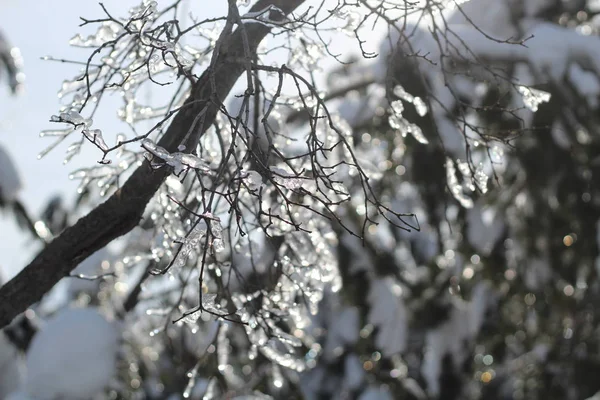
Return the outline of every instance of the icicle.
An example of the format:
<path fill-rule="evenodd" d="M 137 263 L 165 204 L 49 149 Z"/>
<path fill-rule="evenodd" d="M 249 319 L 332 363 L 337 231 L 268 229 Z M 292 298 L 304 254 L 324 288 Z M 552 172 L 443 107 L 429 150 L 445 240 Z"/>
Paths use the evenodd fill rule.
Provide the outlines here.
<path fill-rule="evenodd" d="M 189 398 L 194 387 L 197 379 L 198 373 L 198 366 L 196 365 L 186 374 L 189 379 L 185 389 L 183 393 L 183 397 L 185 398 Z"/>
<path fill-rule="evenodd" d="M 401 116 L 404 110 L 404 106 L 401 100 L 396 100 L 390 103 L 390 105 L 392 110 L 397 116 Z"/>
<path fill-rule="evenodd" d="M 283 353 L 275 349 L 271 341 L 269 341 L 266 346 L 260 347 L 260 350 L 263 355 L 272 361 L 286 368 L 292 369 L 298 372 L 303 372 L 306 368 L 306 364 L 301 360 L 288 353 Z"/>
<path fill-rule="evenodd" d="M 446 175 L 448 184 L 454 197 L 463 207 L 468 208 L 473 208 L 473 201 L 463 193 L 462 186 L 459 184 L 455 169 L 454 164 L 451 159 L 447 158 L 446 161 Z"/>
<path fill-rule="evenodd" d="M 427 105 L 425 103 L 420 97 L 414 97 L 413 101 L 413 105 L 414 105 L 418 115 L 422 117 L 426 115 L 428 111 Z"/>
<path fill-rule="evenodd" d="M 471 171 L 469 164 L 465 161 L 456 160 L 456 163 L 458 167 L 459 172 L 462 174 L 463 178 L 463 187 L 464 187 L 470 191 L 475 191 L 475 187 L 473 183 Z"/>
<path fill-rule="evenodd" d="M 216 394 L 216 386 L 217 380 L 213 378 L 209 381 L 205 394 L 203 396 L 203 400 L 211 400 L 215 398 Z"/>
<path fill-rule="evenodd" d="M 207 293 L 202 295 L 202 304 L 204 309 L 213 312 L 217 313 L 220 312 L 220 308 L 218 304 L 216 304 L 216 294 Z"/>
<path fill-rule="evenodd" d="M 91 123 L 91 119 L 86 119 L 77 112 L 73 110 L 61 113 L 59 117 L 52 116 L 51 121 L 61 121 L 73 124 L 74 125 L 82 125 L 85 123 L 86 126 L 90 126 L 92 122 Z"/>
<path fill-rule="evenodd" d="M 410 126 L 410 130 L 409 131 L 411 134 L 419 143 L 424 144 L 428 144 L 429 142 L 427 138 L 424 135 L 420 127 L 415 124 L 411 124 Z"/>
<path fill-rule="evenodd" d="M 71 80 L 64 80 L 58 93 L 58 97 L 61 98 L 66 94 L 86 87 L 86 82 L 81 75 Z"/>
<path fill-rule="evenodd" d="M 413 104 L 415 108 L 418 115 L 422 117 L 427 114 L 428 110 L 427 106 L 423 100 L 420 97 L 414 96 L 405 91 L 405 90 L 402 86 L 398 85 L 393 90 L 394 95 L 407 102 Z M 395 103 L 395 101 L 391 103 Z"/>
<path fill-rule="evenodd" d="M 199 222 L 194 229 L 189 233 L 187 237 L 183 239 L 183 244 L 180 250 L 172 264 L 175 269 L 182 268 L 186 263 L 193 250 L 198 249 L 200 244 L 200 240 L 205 234 L 206 236 L 205 224 Z"/>
<path fill-rule="evenodd" d="M 178 152 L 174 153 L 170 153 L 165 149 L 163 147 L 159 146 L 149 139 L 144 139 L 142 142 L 142 147 L 155 156 L 161 159 L 166 163 L 174 168 L 175 175 L 180 175 L 185 169 L 190 168 L 203 172 L 205 174 L 211 173 L 210 166 L 203 161 L 198 157 L 192 154 Z"/>
<path fill-rule="evenodd" d="M 76 47 L 91 47 L 96 48 L 104 44 L 109 41 L 116 39 L 118 34 L 121 30 L 121 26 L 113 21 L 108 21 L 103 23 L 98 29 L 95 35 L 91 35 L 84 39 L 80 34 L 76 34 L 69 42 L 70 45 Z"/>
<path fill-rule="evenodd" d="M 394 114 L 389 116 L 388 121 L 391 128 L 399 130 L 402 136 L 406 137 L 409 132 L 419 143 L 426 144 L 430 143 L 424 135 L 420 127 L 415 124 L 410 123 L 410 122 L 400 115 Z"/>
<path fill-rule="evenodd" d="M 105 142 L 102 135 L 102 131 L 99 129 L 85 129 L 81 131 L 85 137 L 100 148 L 101 149 L 105 151 L 109 149 L 108 145 Z"/>
<path fill-rule="evenodd" d="M 273 365 L 272 369 L 273 385 L 274 387 L 278 389 L 282 388 L 284 381 L 280 368 L 276 365 Z"/>
<path fill-rule="evenodd" d="M 271 171 L 273 174 L 273 180 L 278 184 L 282 185 L 288 189 L 293 190 L 298 189 L 302 184 L 301 180 L 293 175 L 289 175 L 286 171 L 280 168 L 272 167 Z"/>
<path fill-rule="evenodd" d="M 217 336 L 217 351 L 218 365 L 218 369 L 222 374 L 226 371 L 228 364 L 230 352 L 230 348 L 229 341 L 227 337 L 227 333 L 229 329 L 228 323 L 223 323 L 219 332 Z"/>
<path fill-rule="evenodd" d="M 44 130 L 40 132 L 39 136 L 42 137 L 52 136 L 59 137 L 64 137 L 68 135 L 73 132 L 74 132 L 75 128 L 71 126 L 67 128 L 60 130 Z"/>
<path fill-rule="evenodd" d="M 474 175 L 474 180 L 476 185 L 483 194 L 487 193 L 488 189 L 488 182 L 489 178 L 485 172 L 483 170 L 483 166 L 481 163 L 477 168 Z"/>
<path fill-rule="evenodd" d="M 394 95 L 405 101 L 409 102 L 413 102 L 414 97 L 407 92 L 405 90 L 402 86 L 398 85 L 393 89 L 393 91 Z"/>

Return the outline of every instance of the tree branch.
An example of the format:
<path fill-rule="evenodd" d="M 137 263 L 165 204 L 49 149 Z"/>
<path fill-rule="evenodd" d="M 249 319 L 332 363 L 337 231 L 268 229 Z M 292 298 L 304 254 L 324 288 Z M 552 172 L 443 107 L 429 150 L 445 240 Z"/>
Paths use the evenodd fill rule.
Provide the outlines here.
<path fill-rule="evenodd" d="M 117 192 L 50 243 L 16 277 L 0 288 L 0 328 L 5 326 L 20 313 L 39 300 L 62 278 L 66 276 L 81 262 L 116 238 L 129 232 L 140 222 L 146 205 L 171 171 L 165 167 L 154 171 L 145 161 Z M 177 147 L 182 144 L 190 151 L 196 148 L 199 138 L 214 122 L 221 104 L 245 69 L 244 65 L 236 61 L 245 56 L 244 45 L 248 46 L 254 57 L 260 43 L 270 31 L 270 27 L 260 23 L 247 23 L 230 34 L 222 36 L 213 55 L 211 65 L 194 85 L 184 107 L 176 115 L 158 144 L 171 152 L 177 151 Z M 257 12 L 271 5 L 276 6 L 287 15 L 302 4 L 305 0 L 259 0 L 250 11 Z"/>

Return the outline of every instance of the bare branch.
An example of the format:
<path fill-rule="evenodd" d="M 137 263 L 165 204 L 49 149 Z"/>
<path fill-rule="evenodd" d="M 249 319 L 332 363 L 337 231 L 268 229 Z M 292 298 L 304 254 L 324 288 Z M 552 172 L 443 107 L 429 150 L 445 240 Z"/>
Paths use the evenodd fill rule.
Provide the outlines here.
<path fill-rule="evenodd" d="M 39 300 L 62 278 L 66 276 L 81 262 L 116 238 L 128 233 L 140 222 L 146 205 L 170 172 L 170 168 L 152 169 L 148 162 L 144 162 L 118 191 L 71 227 L 67 229 L 35 257 L 16 277 L 0 288 L 0 327 L 4 327 L 20 313 Z M 237 80 L 246 70 L 246 66 L 235 61 L 245 56 L 247 49 L 255 53 L 259 44 L 270 31 L 271 27 L 258 23 L 248 23 L 228 35 L 224 35 L 210 66 L 196 82 L 186 102 L 187 106 L 177 113 L 168 129 L 158 144 L 172 153 L 182 144 L 189 151 L 194 150 L 200 137 L 214 121 L 220 106 Z M 249 12 L 256 12 L 270 6 L 276 6 L 287 15 L 302 4 L 304 0 L 260 0 Z M 199 113 L 204 113 L 200 119 L 196 118 Z"/>

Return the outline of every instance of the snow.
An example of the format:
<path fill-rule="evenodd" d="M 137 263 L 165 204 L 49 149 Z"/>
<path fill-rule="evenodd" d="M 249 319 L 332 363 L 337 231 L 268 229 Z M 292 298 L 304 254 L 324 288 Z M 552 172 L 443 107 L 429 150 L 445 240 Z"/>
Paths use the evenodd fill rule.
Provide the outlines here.
<path fill-rule="evenodd" d="M 5 336 L 1 331 L 0 334 L 0 398 L 5 398 L 10 393 L 17 390 L 23 378 L 22 373 L 22 362 L 16 349 Z"/>
<path fill-rule="evenodd" d="M 600 391 L 598 392 L 591 397 L 590 397 L 585 400 L 600 400 Z"/>
<path fill-rule="evenodd" d="M 516 64 L 517 68 L 524 65 L 532 78 L 521 83 L 525 85 L 544 84 L 550 82 L 562 82 L 566 74 L 577 92 L 585 98 L 589 104 L 595 104 L 600 94 L 600 86 L 592 74 L 600 72 L 600 39 L 596 36 L 587 36 L 574 29 L 543 21 L 536 18 L 555 2 L 548 0 L 518 1 L 471 0 L 448 12 L 442 21 L 441 15 L 434 21 L 425 14 L 417 26 L 403 20 L 399 21 L 402 31 L 412 33 L 400 39 L 398 31 L 392 29 L 389 38 L 382 41 L 377 62 L 370 68 L 360 65 L 354 67 L 354 76 L 348 78 L 351 83 L 363 76 L 372 75 L 377 83 L 386 83 L 389 61 L 395 62 L 395 47 L 401 41 L 407 54 L 418 54 L 424 57 L 413 57 L 429 88 L 432 114 L 441 140 L 448 155 L 462 159 L 466 157 L 464 139 L 465 135 L 446 114 L 455 107 L 457 94 L 467 97 L 473 97 L 475 81 L 498 81 L 497 76 L 491 74 L 489 69 L 477 66 L 484 60 L 495 65 L 495 72 L 502 71 L 502 64 Z M 359 101 L 352 95 L 348 95 L 339 107 L 341 114 L 364 121 L 373 116 L 378 106 L 373 104 L 378 98 L 380 107 L 388 104 L 384 96 L 372 96 L 368 103 Z M 543 92 L 525 90 L 525 105 L 535 112 L 538 103 L 549 100 L 549 95 Z M 460 74 L 453 74 L 448 55 L 461 64 L 469 63 L 469 76 L 475 79 L 466 79 Z M 519 112 L 516 114 L 526 122 L 525 127 L 530 127 L 531 112 Z M 528 37 L 524 45 L 514 44 L 515 38 Z M 515 18 L 520 19 L 520 30 L 514 22 Z"/>
<path fill-rule="evenodd" d="M 470 26 L 479 28 L 485 33 L 498 39 L 504 39 L 517 36 L 517 31 L 515 25 L 511 22 L 512 18 L 512 10 L 507 6 L 506 1 L 486 0 L 472 0 L 464 3 L 457 8 L 448 19 L 448 24 Z"/>
<path fill-rule="evenodd" d="M 451 354 L 455 367 L 459 367 L 467 354 L 465 346 L 469 346 L 470 342 L 475 339 L 482 325 L 487 307 L 492 300 L 489 287 L 484 283 L 479 283 L 473 290 L 472 299 L 468 302 L 458 299 L 453 299 L 453 305 L 449 319 L 435 329 L 428 331 L 425 339 L 426 349 L 421 369 L 422 374 L 427 384 L 427 389 L 431 396 L 438 397 L 440 389 L 440 377 L 443 357 L 447 354 Z"/>
<path fill-rule="evenodd" d="M 565 75 L 570 62 L 576 62 L 586 69 L 590 69 L 596 72 L 600 71 L 600 57 L 595 54 L 600 48 L 600 39 L 580 34 L 574 30 L 566 29 L 551 23 L 530 21 L 530 25 L 534 25 L 527 32 L 534 37 L 526 42 L 527 48 L 521 49 L 537 77 L 547 78 L 556 81 L 561 81 Z"/>
<path fill-rule="evenodd" d="M 500 2 L 494 2 L 473 0 L 463 6 L 463 11 L 468 14 L 468 19 L 461 14 L 450 20 L 453 32 L 462 37 L 464 42 L 477 51 L 477 55 L 501 61 L 512 59 L 530 63 L 536 71 L 537 76 L 532 78 L 532 83 L 538 82 L 537 78 L 560 79 L 568 71 L 569 79 L 573 80 L 580 93 L 587 89 L 586 97 L 594 98 L 600 90 L 596 81 L 596 86 L 588 85 L 585 80 L 592 77 L 586 68 L 596 68 L 591 55 L 573 52 L 573 58 L 582 60 L 580 64 L 567 63 L 563 60 L 556 61 L 558 52 L 552 50 L 552 54 L 522 53 L 518 46 L 498 43 L 492 43 L 480 33 L 469 26 L 473 21 L 487 33 L 505 37 L 513 36 L 508 30 L 513 26 L 503 26 L 496 22 L 507 19 L 508 9 Z M 435 382 L 439 381 L 439 363 L 444 352 L 450 352 L 457 357 L 465 355 L 463 339 L 472 339 L 481 326 L 485 305 L 481 298 L 486 297 L 482 286 L 477 286 L 475 299 L 471 303 L 459 302 L 454 305 L 450 320 L 429 334 L 426 338 L 429 348 L 426 358 L 427 367 L 423 374 L 429 380 L 431 392 L 435 392 Z M 374 340 L 378 348 L 386 355 L 392 355 L 403 352 L 406 348 L 407 326 L 407 313 L 401 293 L 402 289 L 392 278 L 374 280 L 368 295 L 368 302 L 372 306 L 366 319 L 376 327 Z M 454 97 L 440 77 L 440 70 L 428 65 L 426 72 L 431 79 L 431 84 L 440 103 L 433 104 L 432 111 L 444 142 L 451 153 L 459 154 L 464 147 L 463 141 L 463 133 L 456 129 L 452 120 L 443 116 L 445 108 L 451 108 Z M 494 244 L 498 242 L 504 229 L 503 220 L 496 218 L 491 210 L 482 210 L 480 203 L 475 203 L 475 207 L 467 212 L 469 219 L 467 237 L 479 254 L 485 255 L 489 254 Z M 338 348 L 345 351 L 358 341 L 357 334 L 362 322 L 357 309 L 347 308 L 333 319 L 325 345 L 325 354 L 337 354 Z M 380 105 L 379 100 L 384 100 L 385 94 L 380 86 L 372 85 L 379 92 L 365 98 L 355 93 L 349 95 L 339 110 L 340 114 L 350 122 L 356 124 L 368 121 Z M 363 383 L 365 373 L 361 366 L 360 359 L 357 355 L 346 353 L 344 357 L 344 387 L 357 388 Z M 413 254 L 425 260 L 430 260 L 441 251 L 438 239 L 434 230 L 427 231 L 428 227 L 415 243 Z M 546 48 L 547 42 L 553 38 L 558 28 L 531 24 L 532 31 L 537 33 L 529 45 L 537 51 Z M 267 244 L 261 242 L 258 266 L 261 272 L 271 265 L 272 256 L 266 248 Z M 366 389 L 360 399 L 393 398 L 382 389 L 372 387 Z M 174 165 L 183 171 L 184 166 L 201 165 L 200 160 L 181 155 Z M 193 336 L 196 353 L 201 355 L 212 340 L 204 341 L 201 335 Z M 17 398 L 31 398 L 32 387 L 38 384 L 44 384 L 44 379 L 36 381 L 32 379 Z M 262 180 L 257 171 L 249 171 L 248 184 L 253 189 L 260 187 Z M 59 345 L 49 345 L 48 341 L 38 352 L 50 352 L 54 348 L 60 357 L 66 356 Z M 262 149 L 266 146 L 267 136 L 261 124 L 257 133 L 257 141 Z M 100 373 L 93 374 L 95 378 L 108 383 L 112 369 L 108 367 Z M 470 87 L 468 81 L 459 82 L 458 78 L 450 83 L 455 89 L 460 86 L 461 92 L 466 93 Z M 240 252 L 239 257 L 246 263 L 244 271 L 252 269 L 247 254 Z M 548 2 L 531 0 L 525 6 L 544 7 Z M 489 19 L 478 19 L 481 4 L 491 5 L 481 16 Z M 209 331 L 208 338 L 214 338 L 218 324 L 214 322 Z M 78 337 L 96 345 L 96 337 L 80 335 Z M 433 43 L 426 32 L 420 35 L 424 44 Z M 78 397 L 76 394 L 54 391 L 60 396 Z M 353 257 L 351 262 L 355 265 L 366 257 Z M 166 156 L 173 156 L 156 147 L 152 147 L 155 151 Z M 527 9 L 527 15 L 535 16 L 538 11 Z M 417 139 L 424 143 L 428 138 L 416 135 Z M 74 327 L 68 327 L 69 335 L 78 330 Z M 66 340 L 60 336 L 62 332 L 51 337 L 55 339 Z M 463 43 L 454 43 L 460 50 L 465 47 Z M 51 389 L 44 388 L 44 394 L 53 393 Z M 112 355 L 114 363 L 114 352 L 112 348 L 106 354 Z M 291 178 L 284 170 L 280 175 Z M 295 188 L 298 182 L 287 182 Z M 59 382 L 61 377 L 53 379 L 51 383 Z M 541 94 L 529 91 L 528 94 L 533 96 Z M 81 372 L 88 371 L 89 367 L 80 368 Z M 424 113 L 427 107 L 419 103 Z M 322 368 L 318 366 L 314 371 L 321 372 Z M 172 183 L 179 183 L 170 176 Z M 458 190 L 463 191 L 462 186 L 456 186 Z M 411 249 L 404 250 L 410 256 Z M 563 44 L 557 44 L 558 48 L 562 49 Z M 382 239 L 376 246 L 385 243 Z M 329 385 L 335 382 L 330 378 Z M 377 169 L 376 164 L 370 168 Z M 187 164 L 180 161 L 188 160 Z M 428 267 L 422 267 L 426 272 Z M 36 354 L 32 352 L 29 358 Z M 407 268 L 403 273 L 412 269 Z M 461 23 L 460 16 L 464 17 Z M 434 52 L 429 52 L 431 57 Z M 392 246 L 380 246 L 388 248 Z M 67 345 L 71 347 L 71 341 Z"/>
<path fill-rule="evenodd" d="M 116 326 L 105 319 L 95 308 L 69 309 L 60 312 L 47 322 L 46 326 L 34 337 L 27 355 L 27 376 L 21 392 L 35 399 L 83 399 L 88 398 L 104 389 L 114 374 L 119 335 Z"/>
<path fill-rule="evenodd" d="M 505 224 L 502 219 L 502 216 L 498 215 L 497 211 L 490 207 L 484 209 L 479 201 L 474 207 L 467 212 L 467 237 L 468 241 L 474 248 L 478 254 L 486 256 L 490 254 L 497 242 L 500 240 L 505 229 Z"/>
<path fill-rule="evenodd" d="M 109 271 L 103 271 L 102 264 L 105 261 L 110 261 L 115 257 L 105 247 L 93 254 L 82 262 L 72 271 L 72 275 L 81 275 L 85 277 L 91 277 L 100 275 Z M 67 293 L 67 297 L 75 297 L 79 292 L 92 293 L 96 291 L 103 279 L 94 279 L 96 280 L 72 278 L 68 280 Z"/>
<path fill-rule="evenodd" d="M 400 286 L 391 278 L 373 280 L 369 293 L 368 300 L 371 305 L 369 313 L 367 318 L 368 322 L 377 327 L 377 335 L 375 339 L 375 344 L 384 356 L 392 356 L 403 351 L 406 347 L 407 337 L 407 311 L 401 296 L 402 290 Z"/>
<path fill-rule="evenodd" d="M 339 351 L 345 347 L 343 346 L 353 345 L 359 338 L 359 325 L 360 319 L 359 310 L 355 307 L 348 307 L 333 316 L 323 351 L 324 357 L 326 360 L 333 361 L 340 355 Z"/>
<path fill-rule="evenodd" d="M 393 398 L 390 392 L 386 388 L 380 387 L 370 386 L 361 394 L 358 400 L 392 400 Z"/>
<path fill-rule="evenodd" d="M 339 115 L 351 125 L 354 126 L 359 126 L 367 123 L 372 119 L 385 96 L 385 89 L 382 85 L 374 84 L 367 87 L 365 94 L 354 91 L 349 92 L 339 106 L 338 111 Z M 344 82 L 351 85 L 351 82 Z"/>
<path fill-rule="evenodd" d="M 0 145 L 0 202 L 9 202 L 14 200 L 22 186 L 22 182 L 14 163 L 6 150 Z"/>
<path fill-rule="evenodd" d="M 344 362 L 344 373 L 343 383 L 344 387 L 352 391 L 358 389 L 362 384 L 363 380 L 365 376 L 365 371 L 363 367 L 359 357 L 355 354 L 350 354 L 345 357 Z"/>
<path fill-rule="evenodd" d="M 571 64 L 567 74 L 569 82 L 573 85 L 578 93 L 585 97 L 588 104 L 591 108 L 597 108 L 598 104 L 598 98 L 600 94 L 600 83 L 594 73 L 585 70 L 577 64 Z"/>

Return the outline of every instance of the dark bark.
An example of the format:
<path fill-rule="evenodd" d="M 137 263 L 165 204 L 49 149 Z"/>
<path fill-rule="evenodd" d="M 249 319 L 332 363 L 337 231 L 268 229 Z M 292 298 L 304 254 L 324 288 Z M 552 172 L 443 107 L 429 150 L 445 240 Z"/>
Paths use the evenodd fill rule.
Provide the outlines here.
<path fill-rule="evenodd" d="M 163 168 L 154 171 L 147 162 L 138 168 L 120 189 L 104 202 L 63 232 L 43 249 L 30 264 L 23 269 L 16 277 L 0 288 L 0 328 L 5 326 L 20 313 L 39 300 L 62 278 L 68 275 L 78 264 L 113 240 L 129 232 L 140 222 L 146 205 L 169 174 L 171 169 Z M 168 129 L 158 144 L 171 152 L 177 151 L 177 147 L 183 143 L 187 149 L 195 149 L 200 137 L 214 121 L 221 103 L 226 97 L 239 77 L 245 72 L 245 66 L 240 60 L 254 55 L 259 44 L 271 29 L 261 23 L 246 24 L 224 37 L 216 57 L 194 86 L 184 108 L 176 114 Z M 270 5 L 278 6 L 287 16 L 305 0 L 260 0 L 250 11 L 259 11 Z M 246 34 L 250 54 L 243 48 Z M 193 133 L 182 143 L 191 128 Z M 204 113 L 202 117 L 196 118 L 200 113 Z"/>

